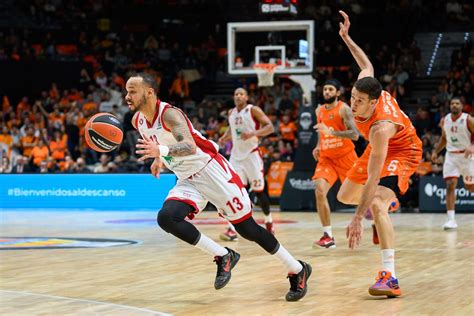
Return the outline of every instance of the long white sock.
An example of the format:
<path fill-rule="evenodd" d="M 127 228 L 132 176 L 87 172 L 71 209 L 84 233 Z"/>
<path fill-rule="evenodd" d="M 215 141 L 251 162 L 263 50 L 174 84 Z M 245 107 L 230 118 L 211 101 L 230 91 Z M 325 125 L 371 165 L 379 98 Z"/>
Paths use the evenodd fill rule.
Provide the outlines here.
<path fill-rule="evenodd" d="M 280 244 L 280 246 L 278 250 L 274 255 L 284 264 L 290 274 L 296 274 L 300 272 L 303 268 L 303 266 Z"/>
<path fill-rule="evenodd" d="M 447 212 L 448 220 L 455 220 L 455 210 L 448 210 Z"/>
<path fill-rule="evenodd" d="M 395 250 L 393 249 L 384 249 L 382 250 L 381 251 L 382 257 L 382 261 L 383 269 L 386 270 L 390 271 L 393 277 L 396 278 L 395 269 L 395 258 L 394 253 L 395 255 Z"/>
<path fill-rule="evenodd" d="M 198 242 L 195 246 L 202 250 L 203 251 L 208 253 L 214 256 L 223 256 L 227 254 L 228 250 L 217 243 L 203 234 L 201 232 L 200 238 Z"/>
<path fill-rule="evenodd" d="M 228 224 L 228 229 L 230 229 L 235 232 L 236 232 L 236 230 L 234 226 L 233 227 L 233 223 L 232 225 L 229 221 Z"/>
<path fill-rule="evenodd" d="M 332 238 L 333 237 L 332 232 L 332 226 L 323 226 L 323 232 L 328 234 L 330 238 L 331 237 Z"/>
<path fill-rule="evenodd" d="M 264 222 L 267 223 L 272 223 L 272 219 L 271 212 L 269 215 L 265 215 L 264 213 Z"/>

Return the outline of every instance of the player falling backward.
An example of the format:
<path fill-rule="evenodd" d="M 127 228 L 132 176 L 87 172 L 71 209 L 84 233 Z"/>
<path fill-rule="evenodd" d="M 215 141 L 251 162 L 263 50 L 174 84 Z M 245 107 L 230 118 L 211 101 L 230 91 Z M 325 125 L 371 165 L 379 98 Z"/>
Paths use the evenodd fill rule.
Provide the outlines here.
<path fill-rule="evenodd" d="M 453 98 L 450 102 L 450 113 L 443 118 L 441 123 L 442 131 L 442 135 L 432 154 L 432 160 L 435 161 L 439 153 L 445 148 L 447 150 L 443 167 L 443 177 L 446 182 L 447 191 L 446 198 L 446 203 L 448 220 L 443 226 L 444 230 L 456 229 L 458 226 L 455 220 L 455 203 L 456 195 L 455 190 L 460 176 L 463 176 L 465 188 L 474 193 L 474 117 L 466 113 L 462 113 L 462 104 L 460 98 Z"/>
<path fill-rule="evenodd" d="M 125 99 L 131 111 L 135 112 L 132 123 L 142 137 L 137 145 L 137 154 L 144 155 L 138 160 L 154 159 L 151 168 L 151 173 L 158 178 L 162 164 L 175 173 L 178 179 L 176 185 L 169 193 L 157 217 L 158 224 L 165 231 L 213 256 L 218 268 L 214 285 L 215 289 L 221 289 L 229 282 L 232 270 L 241 256 L 235 251 L 220 245 L 199 231 L 192 223 L 185 220 L 186 217 L 191 218 L 203 210 L 208 202 L 212 203 L 217 209 L 220 215 L 232 223 L 241 236 L 258 244 L 269 253 L 279 259 L 287 269 L 291 288 L 286 295 L 287 301 L 296 301 L 304 297 L 307 291 L 307 281 L 311 273 L 311 266 L 303 261 L 297 260 L 278 242 L 274 236 L 256 223 L 252 216 L 252 208 L 250 199 L 241 180 L 228 161 L 218 153 L 218 144 L 208 140 L 195 130 L 186 115 L 180 110 L 158 99 L 155 79 L 148 74 L 140 73 L 129 78 L 126 84 L 127 95 Z"/>
<path fill-rule="evenodd" d="M 339 34 L 349 49 L 361 70 L 351 92 L 351 106 L 356 126 L 361 134 L 369 143 L 363 154 L 349 171 L 338 193 L 338 199 L 342 202 L 348 204 L 358 204 L 357 209 L 348 227 L 346 233 L 349 240 L 349 246 L 352 250 L 360 244 L 363 232 L 362 220 L 369 207 L 373 215 L 375 224 L 379 235 L 383 269 L 379 271 L 376 283 L 369 288 L 369 293 L 373 295 L 400 296 L 401 292 L 395 270 L 394 229 L 388 213 L 389 206 L 395 198 L 397 193 L 403 194 L 407 191 L 410 177 L 415 171 L 420 162 L 422 155 L 422 145 L 410 120 L 401 110 L 396 101 L 387 91 L 383 91 L 380 82 L 374 78 L 373 66 L 367 56 L 348 34 L 350 25 L 349 16 L 340 10 L 345 22 L 340 24 Z"/>
<path fill-rule="evenodd" d="M 259 204 L 264 214 L 264 220 L 267 231 L 274 233 L 273 223 L 270 211 L 270 203 L 268 195 L 264 191 L 265 184 L 264 175 L 264 167 L 259 148 L 259 138 L 269 135 L 274 131 L 273 125 L 270 120 L 260 108 L 251 104 L 247 104 L 248 100 L 248 95 L 246 90 L 242 88 L 237 88 L 234 92 L 234 99 L 235 107 L 230 110 L 228 114 L 229 127 L 219 140 L 219 145 L 223 145 L 227 140 L 232 140 L 232 148 L 230 158 L 230 163 L 235 169 L 245 185 L 250 185 L 250 189 L 251 193 L 256 195 Z M 227 241 L 233 241 L 237 239 L 237 234 L 232 224 L 229 223 L 227 230 L 219 236 L 220 238 Z"/>

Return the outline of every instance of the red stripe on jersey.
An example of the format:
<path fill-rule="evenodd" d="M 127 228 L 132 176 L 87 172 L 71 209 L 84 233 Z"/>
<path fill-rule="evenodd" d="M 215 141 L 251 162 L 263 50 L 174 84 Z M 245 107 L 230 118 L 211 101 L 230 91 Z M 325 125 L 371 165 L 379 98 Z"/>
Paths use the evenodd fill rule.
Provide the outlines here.
<path fill-rule="evenodd" d="M 152 127 L 154 124 L 157 118 L 158 118 L 159 110 L 161 102 L 160 100 L 157 100 L 155 112 L 153 119 L 151 123 L 146 120 L 146 123 L 148 128 L 152 128 Z"/>
<path fill-rule="evenodd" d="M 137 112 L 135 116 L 136 116 L 135 120 L 135 124 L 134 125 L 132 120 L 132 124 L 137 131 L 138 129 L 138 124 L 139 120 L 140 112 Z"/>
<path fill-rule="evenodd" d="M 208 154 L 212 158 L 218 153 L 216 149 L 212 143 L 208 140 L 199 135 L 194 132 L 194 129 L 191 123 L 185 114 L 181 110 L 176 108 L 176 110 L 177 110 L 182 114 L 186 121 L 190 132 L 196 144 L 204 153 Z"/>
<path fill-rule="evenodd" d="M 229 183 L 237 185 L 241 191 L 242 195 L 243 193 L 243 189 L 245 189 L 245 186 L 239 176 L 233 169 L 225 159 L 222 155 L 218 154 L 214 156 L 214 158 L 224 170 L 226 173 L 230 173 L 231 177 L 228 182 Z"/>
<path fill-rule="evenodd" d="M 165 111 L 171 108 L 172 108 L 172 106 L 168 104 L 167 103 L 161 114 L 160 118 L 162 127 L 167 131 L 170 132 L 172 131 L 166 126 L 163 119 Z"/>
<path fill-rule="evenodd" d="M 230 222 L 235 225 L 236 224 L 238 224 L 246 220 L 251 217 L 252 217 L 252 211 L 249 212 L 249 213 L 245 215 L 241 218 L 236 220 L 231 220 Z"/>
<path fill-rule="evenodd" d="M 256 131 L 257 130 L 259 130 L 260 126 L 260 122 L 255 118 L 252 112 L 252 108 L 254 107 L 253 105 L 250 109 L 250 114 L 253 121 L 254 121 Z"/>

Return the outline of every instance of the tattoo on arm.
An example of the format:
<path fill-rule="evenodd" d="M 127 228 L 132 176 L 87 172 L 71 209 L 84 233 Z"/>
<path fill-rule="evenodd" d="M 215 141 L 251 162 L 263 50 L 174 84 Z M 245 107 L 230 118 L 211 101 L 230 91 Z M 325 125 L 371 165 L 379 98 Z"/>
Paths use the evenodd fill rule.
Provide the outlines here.
<path fill-rule="evenodd" d="M 169 128 L 174 137 L 178 143 L 173 145 L 169 146 L 169 156 L 174 156 L 176 157 L 192 155 L 196 152 L 196 144 L 188 127 L 186 119 L 183 113 L 176 109 L 172 108 L 165 112 L 165 114 L 163 118 L 164 122 Z"/>
<path fill-rule="evenodd" d="M 355 125 L 353 115 L 350 109 L 347 105 L 342 108 L 341 115 L 342 117 L 347 130 L 343 131 L 332 131 L 333 135 L 337 137 L 350 139 L 356 141 L 357 141 L 359 137 L 359 133 Z"/>

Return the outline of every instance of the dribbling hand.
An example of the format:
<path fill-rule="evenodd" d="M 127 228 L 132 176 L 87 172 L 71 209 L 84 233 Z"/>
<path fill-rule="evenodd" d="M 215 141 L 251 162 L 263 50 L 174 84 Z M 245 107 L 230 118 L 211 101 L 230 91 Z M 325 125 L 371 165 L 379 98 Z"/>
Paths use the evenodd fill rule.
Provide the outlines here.
<path fill-rule="evenodd" d="M 349 17 L 344 11 L 340 10 L 339 12 L 342 16 L 344 19 L 344 23 L 340 22 L 339 24 L 340 28 L 339 35 L 343 38 L 350 36 L 348 34 L 350 26 L 350 22 Z"/>
<path fill-rule="evenodd" d="M 135 146 L 141 150 L 136 150 L 136 154 L 137 154 L 144 155 L 137 160 L 139 161 L 143 161 L 147 159 L 154 158 L 159 158 L 160 154 L 159 145 L 157 144 L 151 140 L 145 137 L 144 139 L 138 139 L 139 143 Z"/>

